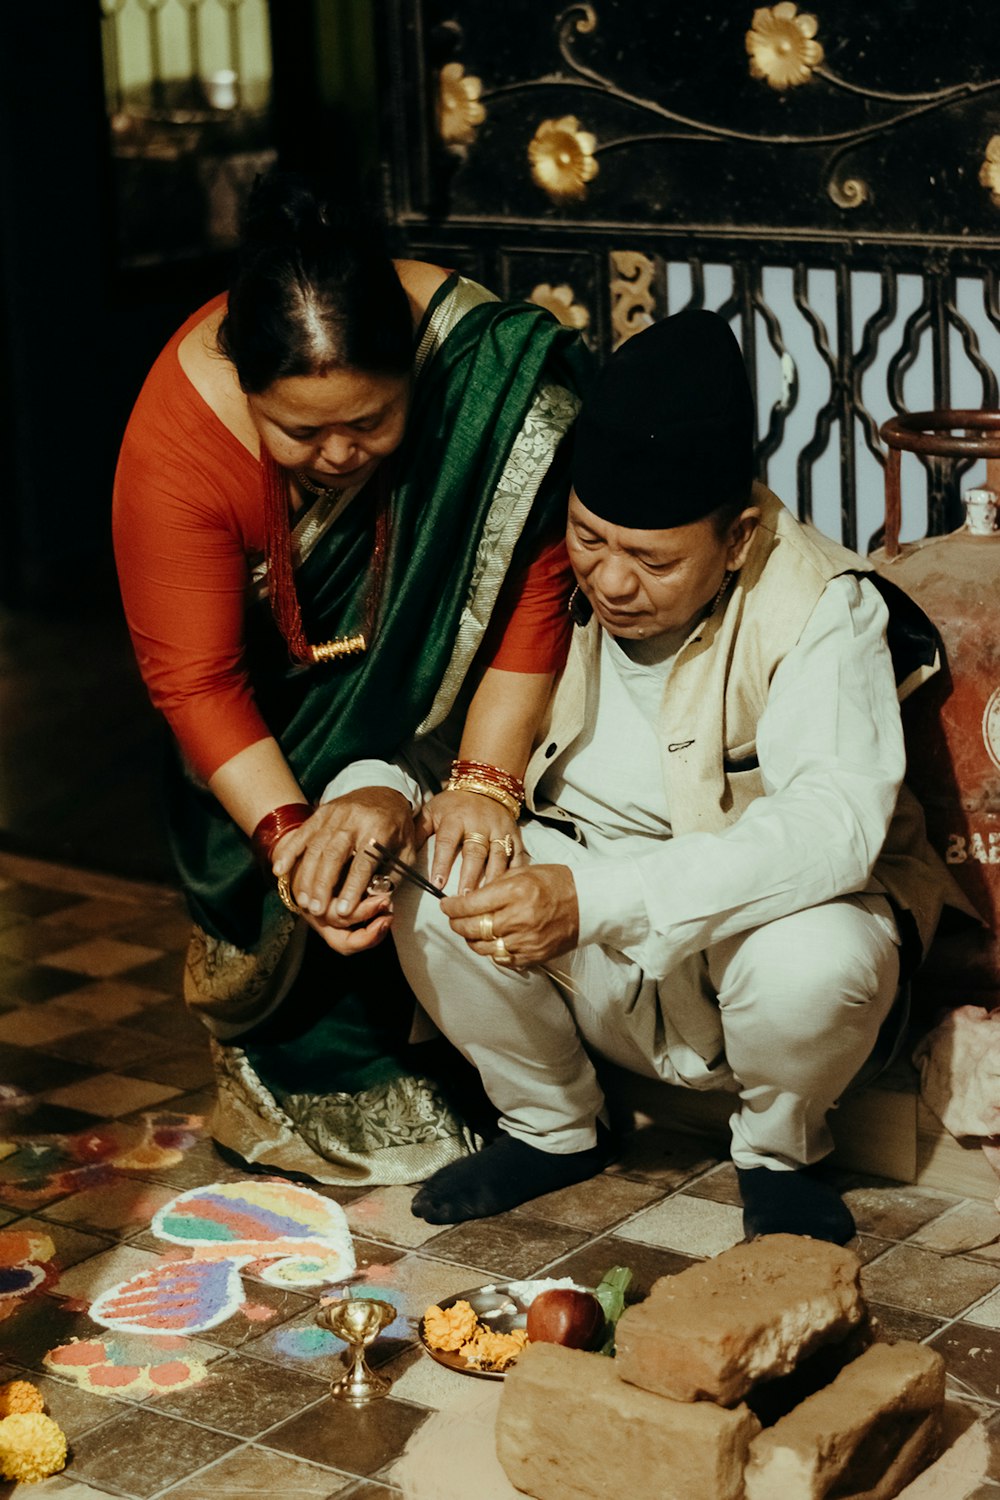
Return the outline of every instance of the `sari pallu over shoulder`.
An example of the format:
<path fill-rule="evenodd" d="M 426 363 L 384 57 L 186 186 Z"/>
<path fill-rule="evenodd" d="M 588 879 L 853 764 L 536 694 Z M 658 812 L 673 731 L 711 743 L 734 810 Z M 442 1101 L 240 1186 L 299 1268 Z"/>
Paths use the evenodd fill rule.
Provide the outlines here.
<path fill-rule="evenodd" d="M 435 296 L 418 333 L 414 385 L 405 438 L 388 471 L 390 539 L 373 641 L 365 655 L 304 670 L 292 664 L 270 618 L 261 568 L 248 618 L 248 650 L 255 697 L 309 798 L 315 799 L 338 770 L 357 758 L 393 758 L 407 742 L 439 725 L 453 705 L 473 660 L 513 557 L 556 523 L 569 487 L 561 444 L 576 414 L 590 359 L 579 338 L 537 307 L 502 304 L 476 284 L 452 275 Z M 255 866 L 247 841 L 205 788 L 195 783 L 176 757 L 167 785 L 173 848 L 196 924 L 185 977 L 185 998 L 214 1034 L 220 1102 L 214 1134 L 246 1158 L 335 1181 L 414 1181 L 470 1147 L 468 1137 L 434 1090 L 402 1073 L 395 1059 L 408 1031 L 410 999 L 393 980 L 371 975 L 362 960 L 328 956 L 321 1020 L 290 1039 L 268 1022 L 264 1032 L 245 1033 L 273 1012 L 298 976 L 306 930 L 281 905 L 273 885 Z M 345 508 L 308 512 L 293 533 L 297 585 L 307 636 L 317 641 L 363 628 L 373 539 L 372 481 Z"/>

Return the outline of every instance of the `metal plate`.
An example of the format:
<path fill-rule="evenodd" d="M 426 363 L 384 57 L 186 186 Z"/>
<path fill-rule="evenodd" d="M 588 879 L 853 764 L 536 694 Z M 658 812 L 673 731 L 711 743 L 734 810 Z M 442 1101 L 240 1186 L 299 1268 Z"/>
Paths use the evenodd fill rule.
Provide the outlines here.
<path fill-rule="evenodd" d="M 570 1285 L 568 1281 L 539 1278 L 534 1281 L 500 1282 L 457 1293 L 436 1304 L 446 1311 L 460 1301 L 466 1301 L 485 1325 L 496 1332 L 507 1333 L 526 1327 L 527 1309 L 537 1292 L 555 1285 Z M 419 1324 L 419 1336 L 424 1349 L 436 1362 L 460 1373 L 495 1380 L 503 1380 L 507 1372 L 484 1369 L 468 1363 L 460 1352 L 442 1351 L 431 1346 L 425 1337 L 423 1317 Z M 578 1290 L 593 1290 L 572 1282 Z"/>

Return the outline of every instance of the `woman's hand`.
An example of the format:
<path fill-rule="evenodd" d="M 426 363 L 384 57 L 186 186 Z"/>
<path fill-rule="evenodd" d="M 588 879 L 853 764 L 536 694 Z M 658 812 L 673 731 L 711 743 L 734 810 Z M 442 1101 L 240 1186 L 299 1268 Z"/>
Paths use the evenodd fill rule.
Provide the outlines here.
<path fill-rule="evenodd" d="M 523 861 L 523 849 L 517 824 L 506 809 L 492 798 L 473 792 L 443 790 L 427 803 L 421 815 L 418 831 L 421 844 L 431 835 L 435 835 L 435 849 L 430 878 L 439 889 L 444 888 L 456 857 L 461 854 L 462 863 L 459 884 L 460 893 L 471 891 L 495 878 Z"/>
<path fill-rule="evenodd" d="M 358 906 L 357 913 L 361 920 L 355 925 L 345 928 L 335 926 L 325 920 L 303 913 L 303 918 L 331 949 L 345 956 L 349 956 L 377 946 L 389 935 L 392 924 L 391 895 L 368 899 Z"/>
<path fill-rule="evenodd" d="M 382 859 L 371 846 L 375 842 L 406 859 L 411 859 L 416 845 L 412 811 L 408 800 L 395 790 L 378 786 L 362 788 L 320 806 L 307 822 L 283 835 L 272 852 L 272 869 L 275 875 L 288 877 L 290 891 L 305 916 L 337 951 L 356 951 L 373 943 L 333 941 L 333 932 L 347 934 L 365 924 L 379 923 L 381 939 L 390 923 L 381 920 L 391 913 L 392 888 L 367 894 Z"/>

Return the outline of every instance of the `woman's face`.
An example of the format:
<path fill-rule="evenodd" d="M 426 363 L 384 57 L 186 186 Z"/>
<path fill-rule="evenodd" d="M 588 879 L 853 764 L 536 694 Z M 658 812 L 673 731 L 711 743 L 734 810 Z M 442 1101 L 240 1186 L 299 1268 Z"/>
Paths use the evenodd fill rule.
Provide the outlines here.
<path fill-rule="evenodd" d="M 365 483 L 380 461 L 397 449 L 405 430 L 410 388 L 409 377 L 371 374 L 352 369 L 337 369 L 321 375 L 290 376 L 278 380 L 261 393 L 247 396 L 250 412 L 263 444 L 279 466 L 302 473 L 314 483 L 327 487 Z"/>

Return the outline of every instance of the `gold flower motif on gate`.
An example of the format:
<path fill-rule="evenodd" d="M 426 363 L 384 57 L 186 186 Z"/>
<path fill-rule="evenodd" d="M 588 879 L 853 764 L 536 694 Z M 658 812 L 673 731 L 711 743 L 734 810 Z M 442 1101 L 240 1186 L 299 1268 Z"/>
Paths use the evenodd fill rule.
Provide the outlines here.
<path fill-rule="evenodd" d="M 528 300 L 552 313 L 563 325 L 580 331 L 588 326 L 590 319 L 588 310 L 574 300 L 574 291 L 568 283 L 555 286 L 547 283 L 537 285 L 531 292 Z"/>
<path fill-rule="evenodd" d="M 994 135 L 986 145 L 985 156 L 980 168 L 979 177 L 980 184 L 990 192 L 992 204 L 1000 209 L 1000 135 Z"/>
<path fill-rule="evenodd" d="M 438 127 L 441 140 L 448 145 L 467 146 L 473 144 L 477 128 L 486 118 L 486 111 L 480 100 L 482 84 L 479 78 L 466 74 L 460 62 L 451 62 L 440 70 L 438 85 Z"/>
<path fill-rule="evenodd" d="M 750 60 L 750 76 L 765 80 L 770 87 L 780 91 L 809 82 L 815 69 L 823 62 L 824 48 L 814 39 L 818 28 L 817 18 L 809 14 L 797 14 L 797 5 L 788 0 L 783 0 L 778 4 L 757 9 L 754 13 L 752 27 L 746 34 L 745 41 Z"/>
<path fill-rule="evenodd" d="M 555 200 L 579 199 L 584 196 L 586 184 L 596 176 L 599 167 L 593 155 L 596 145 L 596 136 L 580 129 L 579 122 L 573 115 L 557 119 L 545 120 L 540 123 L 528 147 L 528 156 L 533 180 Z"/>

